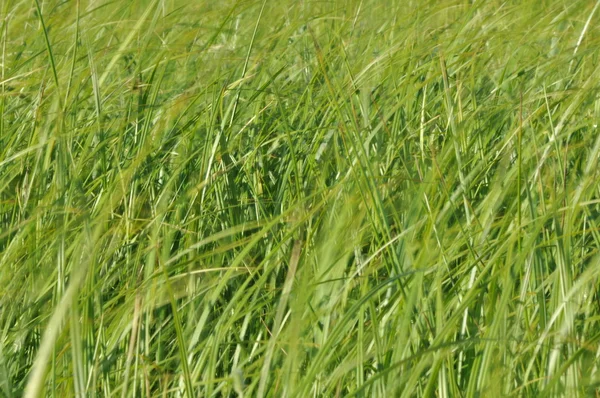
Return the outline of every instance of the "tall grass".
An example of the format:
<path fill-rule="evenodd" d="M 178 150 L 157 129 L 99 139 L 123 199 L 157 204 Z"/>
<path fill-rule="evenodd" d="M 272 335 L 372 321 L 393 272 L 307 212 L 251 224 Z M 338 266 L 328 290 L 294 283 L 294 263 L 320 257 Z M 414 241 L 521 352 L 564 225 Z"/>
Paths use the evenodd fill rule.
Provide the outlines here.
<path fill-rule="evenodd" d="M 512 396 L 598 396 L 600 389 L 600 254 L 599 122 L 600 118 L 600 3 L 588 0 L 482 1 L 453 0 L 203 1 L 3 0 L 0 4 L 0 395 L 6 397 L 312 396 L 445 397 Z"/>

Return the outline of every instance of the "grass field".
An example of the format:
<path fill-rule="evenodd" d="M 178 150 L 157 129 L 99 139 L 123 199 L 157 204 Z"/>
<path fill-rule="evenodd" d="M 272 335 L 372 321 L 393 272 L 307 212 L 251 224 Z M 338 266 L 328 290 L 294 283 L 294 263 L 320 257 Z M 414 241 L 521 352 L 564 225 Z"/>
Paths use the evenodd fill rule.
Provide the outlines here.
<path fill-rule="evenodd" d="M 214 397 L 389 397 L 600 396 L 600 133 L 600 1 L 584 0 L 269 0 L 213 1 L 1 0 L 0 16 L 0 397 Z"/>

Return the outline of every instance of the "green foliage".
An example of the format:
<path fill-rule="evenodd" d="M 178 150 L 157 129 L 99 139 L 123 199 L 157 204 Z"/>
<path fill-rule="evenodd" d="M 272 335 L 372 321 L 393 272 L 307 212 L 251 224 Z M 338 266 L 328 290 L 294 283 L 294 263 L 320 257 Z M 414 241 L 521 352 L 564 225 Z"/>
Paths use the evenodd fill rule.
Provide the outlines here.
<path fill-rule="evenodd" d="M 586 0 L 475 1 L 465 0 L 190 1 L 176 0 L 103 1 L 3 0 L 0 9 L 0 396 L 9 397 L 309 396 L 448 397 L 513 396 L 598 396 L 600 387 L 600 230 L 599 154 L 600 89 L 600 3 Z"/>

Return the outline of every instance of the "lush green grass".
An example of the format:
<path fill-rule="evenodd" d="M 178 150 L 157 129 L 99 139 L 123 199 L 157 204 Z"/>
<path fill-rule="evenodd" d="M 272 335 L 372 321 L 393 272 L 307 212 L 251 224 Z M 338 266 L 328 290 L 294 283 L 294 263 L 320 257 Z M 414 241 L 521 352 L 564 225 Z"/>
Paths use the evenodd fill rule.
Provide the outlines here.
<path fill-rule="evenodd" d="M 600 6 L 592 0 L 411 0 L 186 1 L 182 0 L 96 1 L 1 1 L 0 66 L 0 396 L 70 396 L 290 396 L 467 397 L 490 396 L 598 396 L 600 383 L 600 190 L 599 186 L 600 118 Z"/>

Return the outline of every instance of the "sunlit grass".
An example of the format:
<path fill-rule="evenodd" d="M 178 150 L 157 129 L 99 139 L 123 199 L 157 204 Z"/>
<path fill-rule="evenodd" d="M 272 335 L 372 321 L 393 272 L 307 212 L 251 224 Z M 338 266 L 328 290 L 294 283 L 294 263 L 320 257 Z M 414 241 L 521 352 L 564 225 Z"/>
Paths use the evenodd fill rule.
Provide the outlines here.
<path fill-rule="evenodd" d="M 600 233 L 599 136 L 597 127 L 600 116 L 599 3 L 585 0 L 565 1 L 368 0 L 271 2 L 267 1 L 15 1 L 0 2 L 0 396 L 149 396 L 290 396 L 467 397 L 490 396 L 598 396 L 600 387 L 600 298 L 598 290 Z"/>

